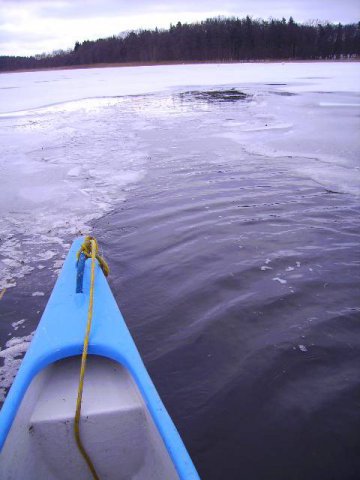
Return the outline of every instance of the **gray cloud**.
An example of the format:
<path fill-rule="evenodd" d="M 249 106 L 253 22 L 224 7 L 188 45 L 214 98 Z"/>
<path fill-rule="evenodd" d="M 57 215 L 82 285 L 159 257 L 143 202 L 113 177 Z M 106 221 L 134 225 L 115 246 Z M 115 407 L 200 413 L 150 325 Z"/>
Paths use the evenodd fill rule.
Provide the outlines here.
<path fill-rule="evenodd" d="M 83 18 L 115 16 L 125 16 L 161 12 L 170 14 L 186 12 L 225 12 L 229 14 L 242 16 L 248 14 L 258 17 L 265 18 L 274 17 L 279 18 L 291 15 L 300 21 L 311 19 L 348 22 L 358 21 L 360 17 L 360 0 L 279 0 L 275 1 L 263 0 L 216 0 L 200 0 L 196 2 L 189 0 L 163 1 L 145 0 L 136 0 L 132 2 L 128 0 L 64 0 L 60 1 L 42 0 L 1 0 L 0 4 L 16 5 L 19 9 L 35 8 L 39 16 L 51 18 Z"/>
<path fill-rule="evenodd" d="M 24 42 L 36 43 L 43 42 L 44 37 L 41 33 L 31 32 L 20 32 L 22 33 L 14 32 L 9 32 L 4 29 L 0 29 L 0 44 L 19 42 Z M 49 34 L 48 39 L 55 40 L 58 36 Z"/>
<path fill-rule="evenodd" d="M 28 54 L 40 51 L 50 51 L 54 49 L 71 47 L 76 40 L 94 39 L 120 33 L 121 31 L 141 28 L 168 27 L 170 23 L 199 20 L 211 16 L 222 15 L 243 17 L 249 15 L 255 18 L 287 18 L 291 16 L 298 22 L 313 20 L 348 23 L 360 21 L 360 0 L 221 0 L 197 0 L 168 0 L 91 0 L 0 0 L 0 54 Z"/>

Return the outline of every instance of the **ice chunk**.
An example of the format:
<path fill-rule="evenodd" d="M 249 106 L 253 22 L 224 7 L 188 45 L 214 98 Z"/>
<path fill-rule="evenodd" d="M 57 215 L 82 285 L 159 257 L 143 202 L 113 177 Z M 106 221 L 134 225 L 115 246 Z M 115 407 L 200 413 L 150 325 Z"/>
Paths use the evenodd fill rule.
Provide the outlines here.
<path fill-rule="evenodd" d="M 25 353 L 29 346 L 34 333 L 23 337 L 16 337 L 12 338 L 6 342 L 5 348 L 0 351 L 0 358 L 4 358 L 4 363 L 2 367 L 0 367 L 0 401 L 4 401 L 6 391 L 11 385 L 14 378 L 15 377 L 21 363 L 21 359 Z"/>
<path fill-rule="evenodd" d="M 11 326 L 15 329 L 13 330 L 17 330 L 19 327 L 20 326 L 27 320 L 24 319 L 22 319 L 18 321 L 12 323 Z"/>

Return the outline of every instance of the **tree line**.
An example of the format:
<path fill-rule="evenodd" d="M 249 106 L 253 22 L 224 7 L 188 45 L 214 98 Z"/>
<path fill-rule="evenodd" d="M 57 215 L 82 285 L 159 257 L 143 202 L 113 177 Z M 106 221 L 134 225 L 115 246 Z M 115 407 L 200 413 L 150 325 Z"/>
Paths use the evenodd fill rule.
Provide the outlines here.
<path fill-rule="evenodd" d="M 141 30 L 94 41 L 77 42 L 72 50 L 60 51 L 28 57 L 10 56 L 0 56 L 0 70 L 8 70 L 65 67 L 107 63 L 128 63 L 197 62 L 224 62 L 274 59 L 289 60 L 355 58 L 360 56 L 360 22 L 348 25 L 314 22 L 303 24 L 296 23 L 292 18 L 279 20 L 273 19 L 267 20 L 253 19 L 248 16 L 244 19 L 219 17 L 191 24 L 183 24 L 179 22 L 168 29 Z"/>

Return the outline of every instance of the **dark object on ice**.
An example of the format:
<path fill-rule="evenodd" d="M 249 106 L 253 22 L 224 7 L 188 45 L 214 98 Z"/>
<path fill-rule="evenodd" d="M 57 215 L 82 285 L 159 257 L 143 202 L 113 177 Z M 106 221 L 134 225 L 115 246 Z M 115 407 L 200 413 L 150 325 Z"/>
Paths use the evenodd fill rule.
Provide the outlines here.
<path fill-rule="evenodd" d="M 188 101 L 204 101 L 212 103 L 230 102 L 234 102 L 248 100 L 252 97 L 251 96 L 241 91 L 234 89 L 220 90 L 198 91 L 188 91 L 180 94 L 181 100 Z"/>

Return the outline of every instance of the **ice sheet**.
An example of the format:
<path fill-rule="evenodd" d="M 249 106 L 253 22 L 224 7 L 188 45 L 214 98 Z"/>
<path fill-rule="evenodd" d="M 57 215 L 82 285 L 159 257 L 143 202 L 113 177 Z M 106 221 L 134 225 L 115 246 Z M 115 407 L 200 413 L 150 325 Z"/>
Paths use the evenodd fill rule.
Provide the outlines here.
<path fill-rule="evenodd" d="M 292 92 L 359 92 L 359 63 L 328 62 L 310 63 L 303 62 L 295 63 L 282 63 L 252 63 L 162 66 L 82 69 L 0 74 L 0 81 L 0 113 L 19 111 L 89 98 L 110 97 L 158 92 L 174 87 L 185 86 L 201 86 L 243 84 L 270 84 L 289 83 L 293 84 L 288 90 Z"/>
<path fill-rule="evenodd" d="M 63 109 L 38 109 L 27 115 L 0 119 L 0 172 L 1 178 L 0 201 L 0 221 L 1 241 L 0 264 L 0 289 L 15 286 L 17 279 L 32 271 L 34 265 L 49 261 L 54 265 L 67 246 L 67 239 L 90 231 L 89 223 L 110 211 L 114 203 L 124 198 L 126 188 L 141 177 L 144 155 L 139 144 L 134 149 L 134 141 L 126 123 L 119 126 L 103 104 L 93 101 L 91 109 L 87 102 L 78 104 L 76 109 L 69 109 L 66 103 Z"/>

